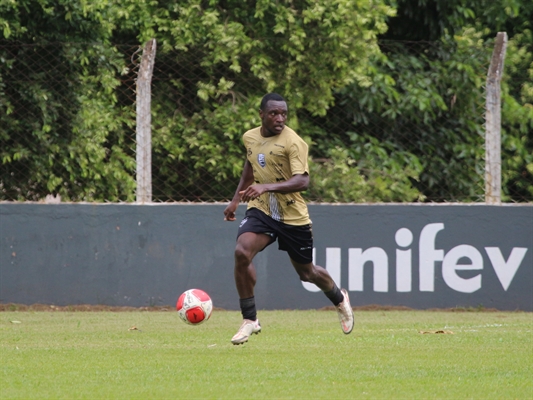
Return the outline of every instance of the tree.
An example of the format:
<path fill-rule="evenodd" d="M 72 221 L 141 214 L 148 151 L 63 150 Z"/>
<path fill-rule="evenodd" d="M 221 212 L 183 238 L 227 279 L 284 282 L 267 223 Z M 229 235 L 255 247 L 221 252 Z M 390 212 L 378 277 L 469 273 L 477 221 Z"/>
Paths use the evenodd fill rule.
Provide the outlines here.
<path fill-rule="evenodd" d="M 154 196 L 158 199 L 222 200 L 231 197 L 243 164 L 242 132 L 259 124 L 257 112 L 261 96 L 268 91 L 279 91 L 289 100 L 289 122 L 311 145 L 312 185 L 307 198 L 325 201 L 477 201 L 483 197 L 483 89 L 493 39 L 498 30 L 506 30 L 510 37 L 503 87 L 503 161 L 504 199 L 515 201 L 533 201 L 532 76 L 532 37 L 533 3 L 520 0 L 466 2 L 462 0 L 295 0 L 284 2 L 261 0 L 250 3 L 234 0 L 184 0 L 179 2 L 134 0 L 117 2 L 78 0 L 10 0 L 0 5 L 0 24 L 4 38 L 0 45 L 0 198 L 38 200 L 51 192 L 73 201 L 131 201 L 134 197 L 133 91 L 123 82 L 134 83 L 135 70 L 127 67 L 135 51 L 113 44 L 142 43 L 154 37 L 159 43 L 153 82 L 153 146 Z"/>
<path fill-rule="evenodd" d="M 108 9 L 105 1 L 22 0 L 2 3 L 0 24 L 3 28 L 4 39 L 0 48 L 0 121 L 1 161 L 0 196 L 4 199 L 39 200 L 49 193 L 60 194 L 64 200 L 81 201 L 132 200 L 134 180 L 130 171 L 134 170 L 134 160 L 123 147 L 132 115 L 130 110 L 119 108 L 114 89 L 121 83 L 116 77 L 124 70 L 124 62 L 121 54 L 108 42 L 114 26 L 106 20 Z"/>
<path fill-rule="evenodd" d="M 502 185 L 504 201 L 533 201 L 533 168 L 532 164 L 533 144 L 533 126 L 531 89 L 533 40 L 531 35 L 533 16 L 533 3 L 519 0 L 466 2 L 462 0 L 398 0 L 398 14 L 388 22 L 390 29 L 381 37 L 396 40 L 441 41 L 445 46 L 432 62 L 444 61 L 441 80 L 444 85 L 436 94 L 446 100 L 447 92 L 456 93 L 458 84 L 464 85 L 460 96 L 454 94 L 454 112 L 448 117 L 462 126 L 461 131 L 474 136 L 479 130 L 479 112 L 472 108 L 472 93 L 479 93 L 485 82 L 475 78 L 474 73 L 483 69 L 485 75 L 489 64 L 483 61 L 485 57 L 481 48 L 492 49 L 494 37 L 498 31 L 506 31 L 510 39 L 504 72 L 502 111 Z M 426 163 L 421 178 L 429 189 L 423 191 L 430 199 L 436 197 L 444 200 L 445 193 L 460 195 L 462 200 L 473 200 L 484 192 L 478 181 L 484 174 L 479 162 L 468 174 L 461 173 L 461 163 L 469 153 L 476 160 L 483 161 L 479 141 L 465 141 L 456 135 L 457 129 L 449 126 L 439 133 L 435 132 L 443 143 L 449 143 L 452 138 L 454 143 L 463 143 L 461 150 L 456 144 L 449 146 L 457 156 L 452 153 L 444 157 L 436 157 L 442 161 L 433 168 Z M 406 51 L 386 52 L 393 71 L 402 66 Z M 431 127 L 440 124 L 437 119 L 429 119 L 424 128 L 431 132 Z M 472 40 L 471 54 L 461 44 Z M 448 63 L 445 58 L 456 58 L 461 56 L 463 61 Z M 441 182 L 434 178 L 440 176 L 449 182 Z M 435 192 L 435 186 L 440 187 L 442 194 Z M 471 121 L 477 121 L 476 128 Z"/>
<path fill-rule="evenodd" d="M 188 191 L 191 200 L 198 198 L 231 198 L 236 178 L 240 175 L 244 154 L 241 142 L 241 133 L 259 124 L 258 112 L 260 97 L 270 91 L 279 91 L 288 99 L 290 110 L 290 126 L 300 131 L 309 143 L 316 141 L 316 134 L 327 140 L 331 133 L 310 126 L 313 118 L 325 115 L 334 103 L 336 90 L 356 81 L 362 86 L 369 86 L 368 58 L 379 53 L 376 37 L 386 29 L 385 19 L 394 13 L 384 2 L 335 0 L 294 1 L 285 4 L 264 0 L 256 2 L 254 8 L 240 1 L 210 1 L 191 0 L 180 4 L 160 2 L 149 11 L 154 17 L 141 29 L 140 40 L 155 36 L 160 44 L 154 79 L 153 99 L 154 109 L 154 165 L 157 173 L 155 192 L 159 198 L 179 196 L 179 192 Z M 129 17 L 142 11 L 129 2 L 125 7 Z M 312 185 L 319 185 L 321 173 L 327 173 L 327 167 L 321 172 L 320 163 L 315 169 L 316 179 Z M 321 157 L 316 150 L 312 156 Z"/>

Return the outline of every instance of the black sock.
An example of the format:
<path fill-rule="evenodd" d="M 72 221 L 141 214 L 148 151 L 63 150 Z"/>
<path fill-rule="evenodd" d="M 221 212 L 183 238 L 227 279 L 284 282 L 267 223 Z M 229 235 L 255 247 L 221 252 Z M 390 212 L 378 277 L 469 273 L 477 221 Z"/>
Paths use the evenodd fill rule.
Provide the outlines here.
<path fill-rule="evenodd" d="M 241 299 L 239 300 L 242 316 L 243 314 L 243 319 L 246 319 L 254 321 L 257 319 L 257 315 L 255 303 L 255 297 L 249 297 L 251 298 Z"/>
<path fill-rule="evenodd" d="M 344 296 L 341 291 L 335 283 L 334 284 L 333 288 L 329 291 L 323 293 L 330 299 L 332 303 L 336 306 L 342 302 L 344 300 Z"/>

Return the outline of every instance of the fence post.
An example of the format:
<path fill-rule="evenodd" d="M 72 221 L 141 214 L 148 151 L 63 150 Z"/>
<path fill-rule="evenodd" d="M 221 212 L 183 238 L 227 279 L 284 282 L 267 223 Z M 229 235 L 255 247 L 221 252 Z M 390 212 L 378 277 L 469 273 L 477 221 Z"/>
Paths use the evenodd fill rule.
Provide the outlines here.
<path fill-rule="evenodd" d="M 144 47 L 137 79 L 136 84 L 136 186 L 136 199 L 137 203 L 148 203 L 152 201 L 151 153 L 151 83 L 156 51 L 156 40 L 152 39 L 145 43 Z"/>
<path fill-rule="evenodd" d="M 485 141 L 485 202 L 488 204 L 501 204 L 501 84 L 507 44 L 507 36 L 506 32 L 499 32 L 497 35 L 490 65 L 487 76 L 486 87 L 486 111 L 485 118 L 486 122 Z"/>

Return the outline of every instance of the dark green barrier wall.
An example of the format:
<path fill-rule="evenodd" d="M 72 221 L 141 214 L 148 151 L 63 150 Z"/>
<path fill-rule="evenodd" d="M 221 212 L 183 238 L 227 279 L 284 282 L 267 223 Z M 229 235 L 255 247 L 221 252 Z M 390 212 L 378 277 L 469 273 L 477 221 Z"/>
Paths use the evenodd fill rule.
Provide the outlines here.
<path fill-rule="evenodd" d="M 223 222 L 223 205 L 105 205 L 67 204 L 53 205 L 0 203 L 0 302 L 57 304 L 99 304 L 133 306 L 164 305 L 174 304 L 179 294 L 188 288 L 199 287 L 210 293 L 216 306 L 231 309 L 239 308 L 233 281 L 233 252 L 238 224 L 246 206 L 240 205 L 238 222 Z M 533 310 L 533 206 L 439 205 L 310 205 L 315 240 L 315 262 L 327 268 L 338 283 L 349 290 L 354 306 L 373 304 L 400 305 L 423 309 L 435 307 L 491 307 L 510 310 Z M 307 309 L 329 305 L 328 300 L 311 285 L 302 285 L 292 268 L 286 254 L 277 250 L 277 244 L 273 244 L 256 258 L 258 281 L 256 289 L 258 309 Z"/>

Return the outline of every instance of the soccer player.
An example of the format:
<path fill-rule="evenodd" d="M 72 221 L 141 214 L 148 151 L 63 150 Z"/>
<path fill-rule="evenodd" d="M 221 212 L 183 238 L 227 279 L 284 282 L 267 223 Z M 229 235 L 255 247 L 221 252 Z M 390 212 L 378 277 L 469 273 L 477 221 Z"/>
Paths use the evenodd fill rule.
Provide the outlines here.
<path fill-rule="evenodd" d="M 312 283 L 319 287 L 336 307 L 343 332 L 348 335 L 353 329 L 354 319 L 347 290 L 338 288 L 326 269 L 312 263 L 313 239 L 311 221 L 309 217 L 307 206 L 299 192 L 306 190 L 309 184 L 308 153 L 308 145 L 292 129 L 285 125 L 288 110 L 286 101 L 279 94 L 269 93 L 262 98 L 259 113 L 262 125 L 243 134 L 243 140 L 247 155 L 242 174 L 233 198 L 224 211 L 225 220 L 234 222 L 236 209 L 241 201 L 248 202 L 248 207 L 245 216 L 239 226 L 235 254 L 234 276 L 244 322 L 231 340 L 235 345 L 247 342 L 249 337 L 260 332 L 261 328 L 257 315 L 254 294 L 254 288 L 256 281 L 256 271 L 252 261 L 256 254 L 278 239 L 279 249 L 287 252 L 294 268 L 302 281 Z"/>

